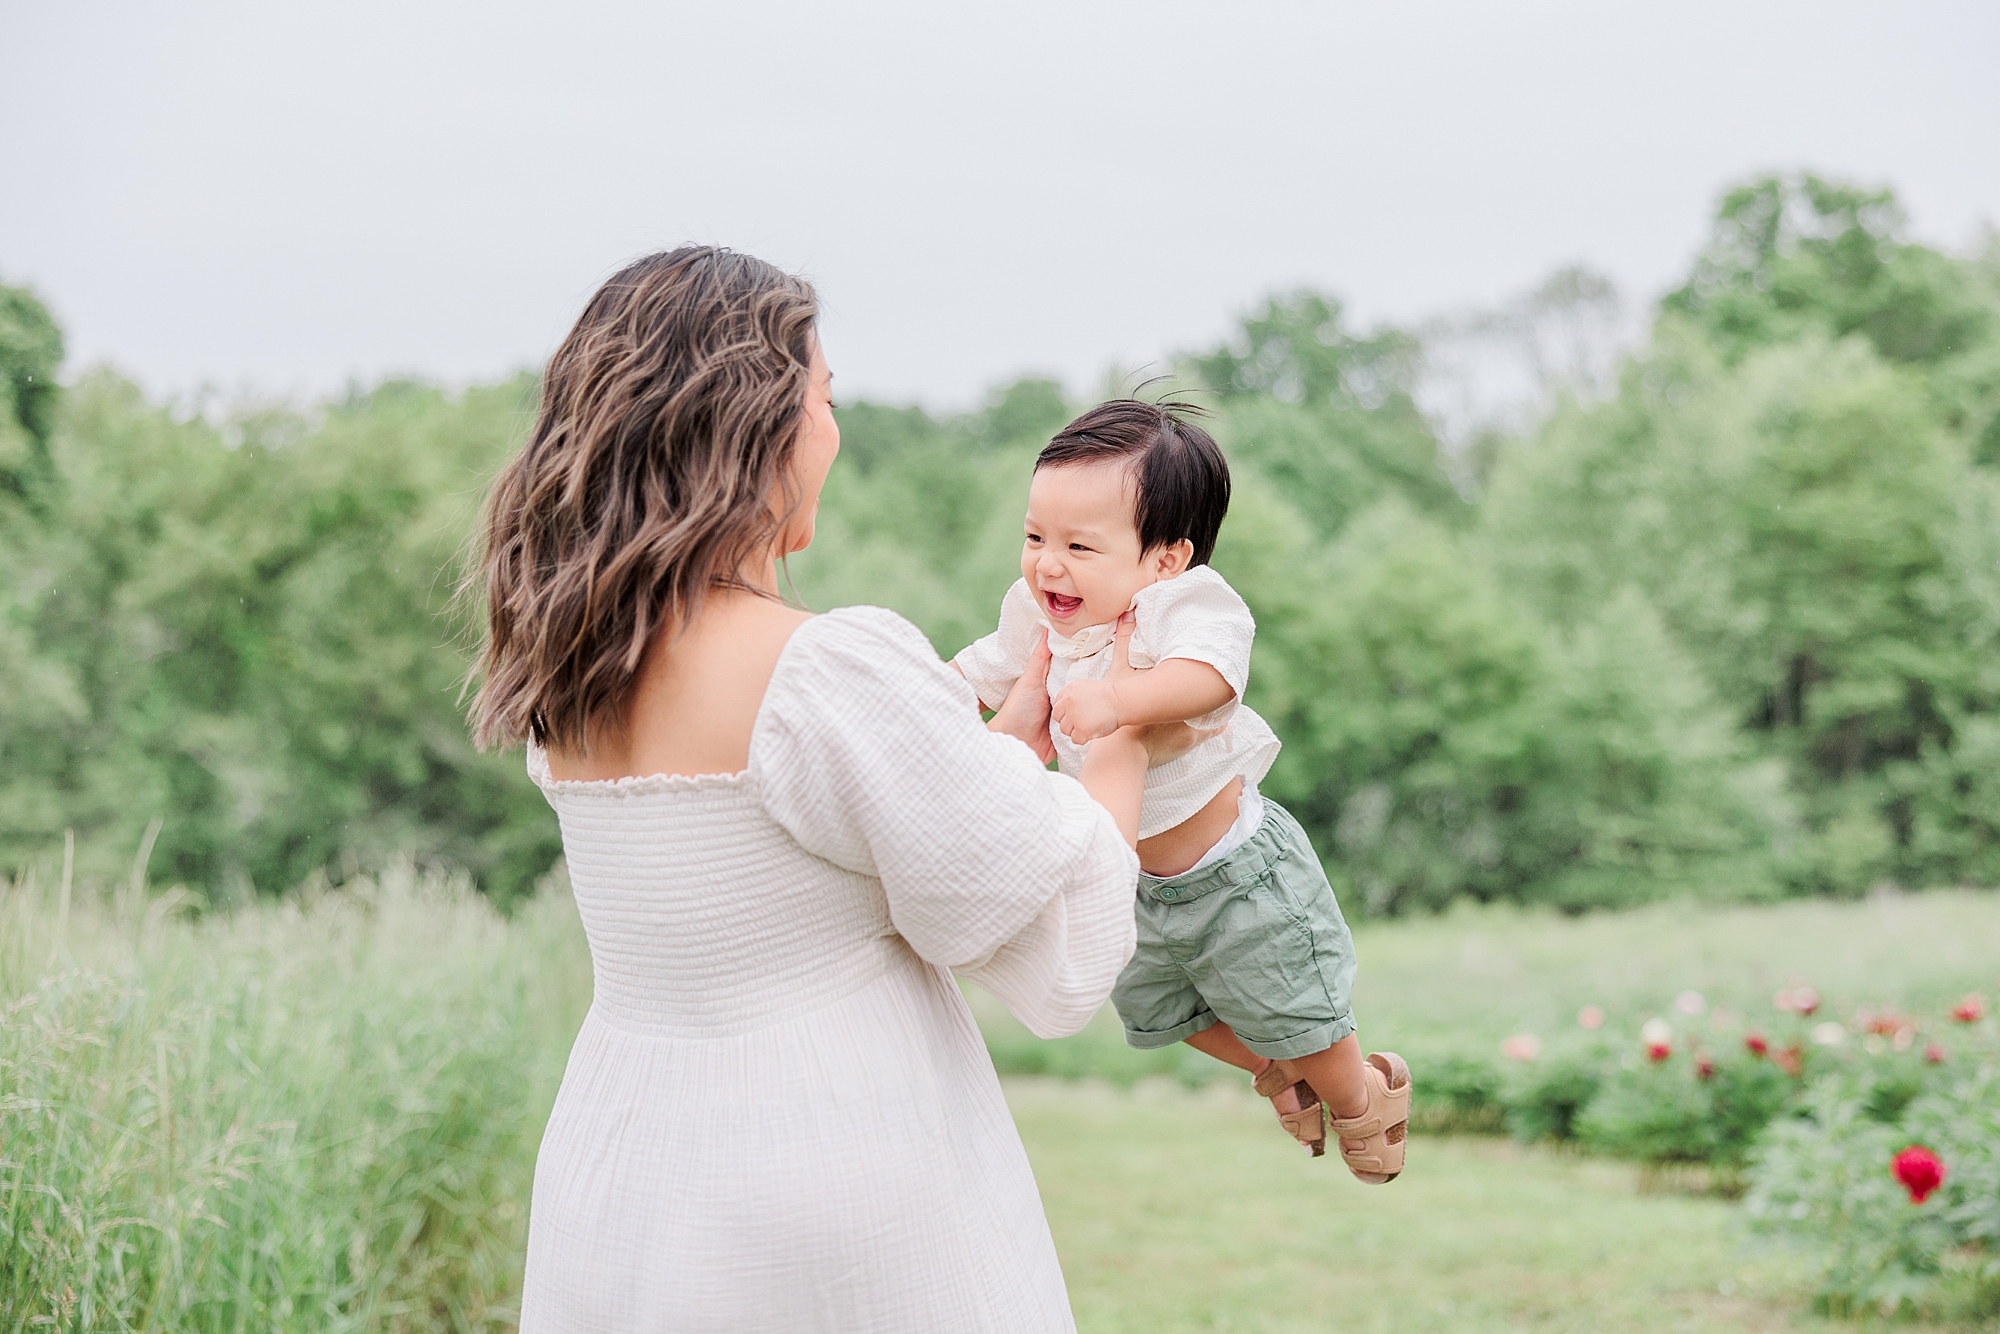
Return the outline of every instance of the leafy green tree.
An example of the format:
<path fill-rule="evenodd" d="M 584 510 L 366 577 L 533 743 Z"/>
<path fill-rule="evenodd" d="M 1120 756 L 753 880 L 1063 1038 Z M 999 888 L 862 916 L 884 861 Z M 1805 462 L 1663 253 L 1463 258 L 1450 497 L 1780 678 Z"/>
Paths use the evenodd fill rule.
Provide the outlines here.
<path fill-rule="evenodd" d="M 1892 193 L 1803 174 L 1761 176 L 1729 190 L 1719 207 L 1713 236 L 1687 282 L 1662 300 L 1663 309 L 1691 318 L 1735 360 L 1755 349 L 1817 333 L 1838 338 L 1858 332 L 1888 361 L 1934 364 L 1994 336 L 1995 311 L 1976 291 L 1968 291 L 1962 265 L 1935 250 L 1907 239 L 1907 218 Z"/>
<path fill-rule="evenodd" d="M 61 503 L 34 542 L 11 544 L 20 568 L 34 573 L 14 605 L 49 674 L 42 704 L 10 702 L 3 737 L 13 765 L 0 779 L 6 851 L 17 859 L 43 854 L 68 825 L 100 863 L 129 858 L 150 819 L 162 819 L 152 874 L 212 890 L 285 889 L 318 870 L 339 878 L 400 853 L 444 857 L 473 871 L 504 898 L 546 870 L 558 847 L 553 819 L 512 758 L 473 752 L 456 701 L 465 661 L 443 616 L 453 569 L 484 479 L 523 425 L 535 385 L 527 378 L 450 401 L 433 389 L 391 383 L 310 417 L 283 411 L 239 414 L 221 429 L 153 407 L 130 384 L 96 373 L 75 387 L 51 443 Z"/>
<path fill-rule="evenodd" d="M 0 490 L 22 500 L 47 479 L 49 437 L 53 429 L 59 390 L 57 372 L 63 359 L 63 341 L 59 328 L 41 301 L 29 290 L 0 284 Z"/>
<path fill-rule="evenodd" d="M 1236 461 L 1257 468 L 1292 494 L 1323 537 L 1337 534 L 1352 517 L 1387 495 L 1396 494 L 1428 513 L 1456 518 L 1465 510 L 1440 465 L 1437 438 L 1413 400 L 1421 346 L 1413 334 L 1388 327 L 1363 337 L 1347 330 L 1339 302 L 1323 293 L 1301 291 L 1269 301 L 1262 312 L 1244 321 L 1238 340 L 1185 361 L 1186 374 L 1221 397 L 1217 434 Z"/>
<path fill-rule="evenodd" d="M 1930 369 L 1942 424 L 1973 441 L 1978 458 L 2000 463 L 2000 240 L 1989 233 L 1986 252 L 1968 261 L 1909 240 L 1906 215 L 1891 192 L 1797 173 L 1757 177 L 1726 192 L 1718 211 L 1714 233 L 1687 282 L 1662 300 L 1662 311 L 1687 318 L 1703 330 L 1733 364 L 1757 349 L 1812 337 L 1864 336 L 1885 361 Z"/>
<path fill-rule="evenodd" d="M 1248 593 L 1261 626 L 1250 701 L 1274 721 L 1287 745 L 1267 783 L 1317 834 L 1334 869 L 1369 912 L 1441 906 L 1460 895 L 1547 901 L 1570 909 L 1627 903 L 1675 890 L 1741 895 L 1759 889 L 1758 862 L 1786 815 L 1775 772 L 1758 769 L 1647 603 L 1628 593 L 1567 637 L 1555 634 L 1502 588 L 1454 535 L 1392 498 L 1355 522 L 1331 548 L 1315 556 L 1297 519 L 1287 528 L 1269 496 L 1253 501 L 1255 523 L 1227 534 L 1216 563 Z"/>
<path fill-rule="evenodd" d="M 1610 405 L 1568 408 L 1500 464 L 1481 510 L 1482 537 L 1495 566 L 1559 624 L 1583 623 L 1624 587 L 1643 589 L 1742 727 L 1790 764 L 1813 824 L 1836 839 L 1800 870 L 1821 887 L 1856 891 L 1899 868 L 1893 851 L 1911 836 L 1909 806 L 1890 780 L 1897 768 L 1945 742 L 1951 730 L 1942 697 L 1964 698 L 1966 657 L 1932 607 L 1940 583 L 1953 577 L 1948 560 L 1969 469 L 1961 445 L 1937 421 L 1920 376 L 1885 363 L 1859 338 L 1829 346 L 1819 334 L 1750 354 L 1733 369 L 1669 321 Z"/>

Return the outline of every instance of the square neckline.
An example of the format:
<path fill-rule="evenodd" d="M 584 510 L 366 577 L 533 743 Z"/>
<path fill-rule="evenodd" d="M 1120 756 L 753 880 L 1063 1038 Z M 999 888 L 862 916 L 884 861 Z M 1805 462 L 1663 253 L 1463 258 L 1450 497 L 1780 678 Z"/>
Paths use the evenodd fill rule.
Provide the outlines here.
<path fill-rule="evenodd" d="M 526 765 L 530 778 L 547 794 L 599 794 L 625 796 L 661 791 L 688 791 L 745 787 L 753 780 L 754 762 L 737 771 L 691 774 L 658 772 L 604 779 L 558 779 L 551 774 L 545 749 L 530 739 L 526 747 Z M 855 608 L 836 608 L 823 613 L 814 613 L 795 627 L 787 637 L 773 664 L 771 675 L 754 715 L 750 734 L 752 754 L 774 689 L 795 647 L 809 626 Z"/>

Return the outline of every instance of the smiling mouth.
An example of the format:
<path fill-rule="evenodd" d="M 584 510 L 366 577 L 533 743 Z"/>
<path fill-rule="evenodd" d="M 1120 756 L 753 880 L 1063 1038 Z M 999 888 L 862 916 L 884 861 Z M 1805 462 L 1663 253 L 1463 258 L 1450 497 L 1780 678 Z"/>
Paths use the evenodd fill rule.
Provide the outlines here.
<path fill-rule="evenodd" d="M 1044 591 L 1043 595 L 1047 608 L 1052 615 L 1059 619 L 1066 619 L 1073 615 L 1081 608 L 1083 601 L 1080 597 L 1075 597 L 1052 592 Z"/>

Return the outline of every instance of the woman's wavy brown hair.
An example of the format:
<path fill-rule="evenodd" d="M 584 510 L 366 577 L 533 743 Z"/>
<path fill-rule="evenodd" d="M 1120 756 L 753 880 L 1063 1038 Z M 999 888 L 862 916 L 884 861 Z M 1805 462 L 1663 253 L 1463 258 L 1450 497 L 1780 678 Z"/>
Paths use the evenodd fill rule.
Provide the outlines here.
<path fill-rule="evenodd" d="M 803 421 L 818 311 L 811 285 L 758 259 L 719 248 L 691 246 L 646 257 L 618 272 L 598 290 L 546 368 L 538 417 L 528 442 L 500 473 L 486 502 L 476 558 L 468 567 L 464 592 L 485 601 L 486 629 L 470 716 L 481 747 L 523 741 L 582 750 L 597 725 L 619 725 L 643 655 L 656 639 L 685 627 L 713 588 L 750 589 L 743 571 L 775 545 L 802 502 L 791 485 L 789 464 Z"/>

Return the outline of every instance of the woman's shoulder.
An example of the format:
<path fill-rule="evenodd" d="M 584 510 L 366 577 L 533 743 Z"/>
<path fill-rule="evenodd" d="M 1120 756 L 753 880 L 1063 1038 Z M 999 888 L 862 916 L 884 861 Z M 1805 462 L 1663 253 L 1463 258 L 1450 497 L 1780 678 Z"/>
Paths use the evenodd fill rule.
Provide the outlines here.
<path fill-rule="evenodd" d="M 787 656 L 847 659 L 858 657 L 894 662 L 904 660 L 938 662 L 937 654 L 921 630 L 890 608 L 868 605 L 857 605 L 833 609 L 811 617 L 797 628 L 787 646 Z"/>
<path fill-rule="evenodd" d="M 937 745 L 972 726 L 980 733 L 977 697 L 963 678 L 941 661 L 922 631 L 892 610 L 873 606 L 852 606 L 816 615 L 793 632 L 769 684 L 751 741 L 752 770 L 797 769 L 802 759 L 811 767 L 889 748 L 897 752 L 914 744 Z"/>
<path fill-rule="evenodd" d="M 861 605 L 838 608 L 812 617 L 793 633 L 770 684 L 774 712 L 799 703 L 820 704 L 889 694 L 902 698 L 940 694 L 964 695 L 967 710 L 974 708 L 970 687 L 940 659 L 924 632 L 899 614 L 885 607 Z"/>

